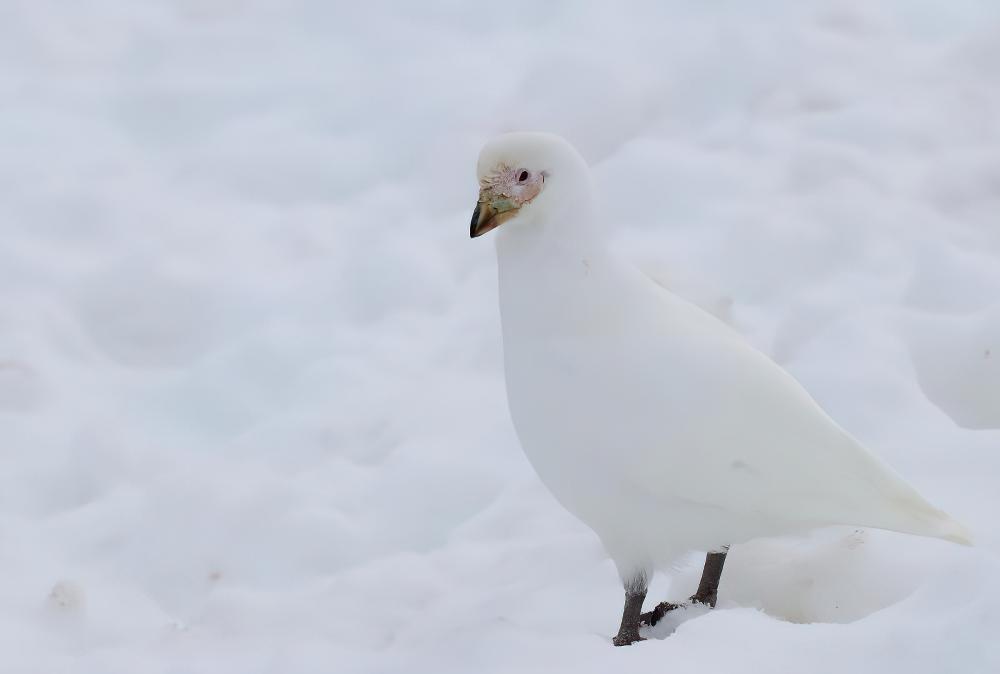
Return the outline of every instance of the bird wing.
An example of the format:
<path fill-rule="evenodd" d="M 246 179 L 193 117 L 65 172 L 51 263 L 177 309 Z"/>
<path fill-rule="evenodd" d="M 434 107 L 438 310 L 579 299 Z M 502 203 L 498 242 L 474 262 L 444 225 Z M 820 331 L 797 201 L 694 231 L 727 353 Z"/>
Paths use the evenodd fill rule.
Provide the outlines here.
<path fill-rule="evenodd" d="M 930 505 L 916 490 L 833 421 L 793 377 L 716 318 L 656 286 L 657 306 L 648 325 L 642 348 L 634 349 L 648 370 L 653 363 L 662 376 L 657 395 L 645 391 L 643 418 L 657 420 L 652 427 L 637 419 L 635 442 L 626 453 L 627 472 L 640 488 L 715 507 L 754 513 L 764 520 L 810 524 L 854 524 L 958 540 L 967 538 L 961 527 L 946 514 Z M 651 403 L 665 406 L 658 417 L 646 406 Z"/>

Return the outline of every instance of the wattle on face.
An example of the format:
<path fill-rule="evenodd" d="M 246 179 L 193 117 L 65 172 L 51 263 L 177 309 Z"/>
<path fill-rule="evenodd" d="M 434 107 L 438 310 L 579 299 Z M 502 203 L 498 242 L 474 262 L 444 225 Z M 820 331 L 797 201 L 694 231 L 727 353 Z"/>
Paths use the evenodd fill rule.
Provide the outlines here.
<path fill-rule="evenodd" d="M 536 197 L 544 187 L 545 171 L 533 171 L 526 168 L 512 168 L 500 163 L 490 174 L 480 178 L 480 195 L 472 217 L 470 232 L 472 238 L 481 236 L 516 216 L 524 205 Z"/>

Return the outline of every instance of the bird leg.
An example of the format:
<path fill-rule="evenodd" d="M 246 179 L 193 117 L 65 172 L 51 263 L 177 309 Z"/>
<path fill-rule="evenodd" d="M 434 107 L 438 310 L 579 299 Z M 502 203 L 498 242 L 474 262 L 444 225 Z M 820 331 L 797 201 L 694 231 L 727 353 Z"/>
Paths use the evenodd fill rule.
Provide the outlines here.
<path fill-rule="evenodd" d="M 728 545 L 720 552 L 711 552 L 707 554 L 698 588 L 694 594 L 689 598 L 689 602 L 705 604 L 712 608 L 716 606 L 718 589 L 724 564 L 728 550 Z M 663 618 L 665 614 L 672 610 L 679 608 L 684 605 L 667 602 L 661 602 L 650 611 L 641 614 L 639 620 L 641 624 L 653 626 Z"/>
<path fill-rule="evenodd" d="M 711 552 L 707 554 L 702 576 L 695 594 L 690 597 L 690 601 L 705 604 L 712 608 L 716 606 L 718 589 L 724 564 L 728 550 L 728 546 L 720 552 Z"/>
<path fill-rule="evenodd" d="M 613 639 L 614 646 L 623 646 L 644 640 L 639 634 L 640 616 L 642 612 L 642 606 L 647 590 L 647 581 L 646 574 L 640 573 L 635 576 L 625 583 L 625 600 L 620 628 L 617 635 Z"/>

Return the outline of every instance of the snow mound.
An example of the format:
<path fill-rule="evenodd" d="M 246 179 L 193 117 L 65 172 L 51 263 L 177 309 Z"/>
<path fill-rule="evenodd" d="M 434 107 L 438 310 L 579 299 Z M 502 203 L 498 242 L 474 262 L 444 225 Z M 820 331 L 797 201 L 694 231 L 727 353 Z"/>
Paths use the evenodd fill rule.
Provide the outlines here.
<path fill-rule="evenodd" d="M 994 672 L 999 659 L 1000 399 L 999 74 L 1000 6 L 990 0 L 713 3 L 351 3 L 166 0 L 72 3 L 8 2 L 0 12 L 0 431 L 0 672 L 571 672 L 653 670 L 713 672 Z M 717 313 L 792 371 L 836 419 L 976 534 L 976 549 L 870 531 L 839 530 L 733 548 L 716 611 L 679 613 L 641 645 L 612 649 L 622 598 L 615 571 L 591 533 L 567 515 L 537 481 L 510 428 L 502 380 L 494 250 L 489 240 L 468 240 L 478 150 L 496 132 L 534 128 L 565 134 L 593 164 L 600 207 L 620 215 L 614 243 L 653 276 Z M 694 557 L 673 576 L 659 575 L 648 599 L 683 598 L 692 592 L 700 564 Z"/>
<path fill-rule="evenodd" d="M 972 429 L 1000 429 L 1000 304 L 992 308 L 970 316 L 950 317 L 933 321 L 915 321 L 911 342 L 914 363 L 923 392 L 961 427 Z"/>

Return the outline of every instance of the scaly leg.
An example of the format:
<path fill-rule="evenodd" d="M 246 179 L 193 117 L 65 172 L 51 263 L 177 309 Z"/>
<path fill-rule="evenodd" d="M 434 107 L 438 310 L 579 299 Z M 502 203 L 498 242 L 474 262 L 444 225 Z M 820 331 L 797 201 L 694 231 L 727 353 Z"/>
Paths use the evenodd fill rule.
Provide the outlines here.
<path fill-rule="evenodd" d="M 630 645 L 638 641 L 644 640 L 639 634 L 640 616 L 642 612 L 642 606 L 647 590 L 647 578 L 645 573 L 639 573 L 624 583 L 625 589 L 625 600 L 620 628 L 617 635 L 613 639 L 614 646 L 621 646 Z"/>
<path fill-rule="evenodd" d="M 690 602 L 702 603 L 714 608 L 716 604 L 718 589 L 724 564 L 729 546 L 725 546 L 721 552 L 711 552 L 707 554 L 700 582 L 697 591 L 689 598 Z M 668 602 L 662 602 L 650 611 L 640 615 L 640 623 L 652 626 L 661 620 L 666 613 L 682 606 Z"/>
<path fill-rule="evenodd" d="M 696 593 L 690 597 L 690 601 L 701 603 L 714 608 L 716 604 L 719 585 L 723 568 L 728 550 L 728 546 L 720 552 L 712 552 L 707 554 L 702 576 Z"/>

